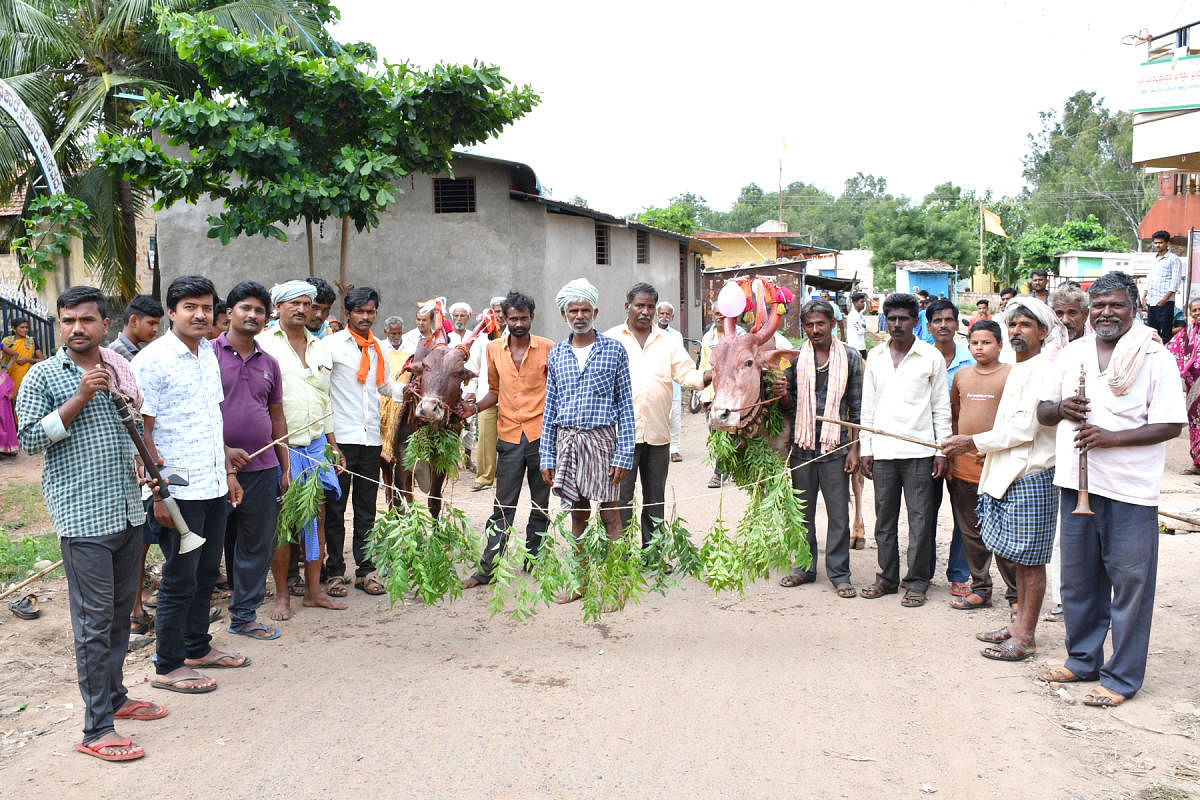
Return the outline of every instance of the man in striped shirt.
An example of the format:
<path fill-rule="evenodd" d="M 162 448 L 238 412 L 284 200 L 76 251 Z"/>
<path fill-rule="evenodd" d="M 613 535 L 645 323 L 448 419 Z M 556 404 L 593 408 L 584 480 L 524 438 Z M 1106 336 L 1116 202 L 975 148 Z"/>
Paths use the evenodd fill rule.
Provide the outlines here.
<path fill-rule="evenodd" d="M 555 300 L 572 333 L 552 348 L 549 356 L 540 448 L 540 467 L 543 478 L 571 508 L 572 534 L 577 538 L 583 535 L 591 515 L 591 501 L 600 503 L 600 517 L 611 540 L 620 538 L 622 530 L 618 504 L 620 485 L 633 466 L 635 424 L 629 361 L 624 345 L 594 330 L 599 291 L 582 277 L 565 285 Z M 580 598 L 581 592 L 562 598 L 565 603 Z"/>

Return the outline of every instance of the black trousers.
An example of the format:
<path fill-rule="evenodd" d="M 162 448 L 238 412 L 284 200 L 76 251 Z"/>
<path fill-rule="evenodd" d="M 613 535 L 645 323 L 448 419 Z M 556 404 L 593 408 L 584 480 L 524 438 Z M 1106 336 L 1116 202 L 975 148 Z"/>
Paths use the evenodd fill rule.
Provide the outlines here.
<path fill-rule="evenodd" d="M 1170 341 L 1172 333 L 1175 310 L 1174 302 L 1160 306 L 1154 305 L 1147 307 L 1147 324 L 1158 332 L 1161 339 L 1164 344 Z"/>
<path fill-rule="evenodd" d="M 523 433 L 520 443 L 497 442 L 495 508 L 486 525 L 487 542 L 476 577 L 480 582 L 489 583 L 496 562 L 504 553 L 509 529 L 514 525 L 522 484 L 527 482 L 532 505 L 526 528 L 526 547 L 532 555 L 538 553 L 548 526 L 547 510 L 549 503 L 550 486 L 541 478 L 539 452 L 540 440 L 529 441 Z"/>
<path fill-rule="evenodd" d="M 275 548 L 275 529 L 279 511 L 280 468 L 274 467 L 263 470 L 239 473 L 238 479 L 244 493 L 243 502 L 236 508 L 232 508 L 226 521 L 225 550 L 227 575 L 232 587 L 232 596 L 229 607 L 232 626 L 239 626 L 254 622 L 265 595 L 265 579 L 270 567 Z"/>
<path fill-rule="evenodd" d="M 211 595 L 219 574 L 228 505 L 226 494 L 216 498 L 204 500 L 177 500 L 182 516 L 191 530 L 206 539 L 202 547 L 185 554 L 179 553 L 180 533 L 173 528 L 162 528 L 159 535 L 159 543 L 165 558 L 162 568 L 162 580 L 159 588 L 156 622 L 156 667 L 158 674 L 166 674 L 184 665 L 184 658 L 202 658 L 211 648 L 211 637 L 208 632 Z"/>
<path fill-rule="evenodd" d="M 873 469 L 876 515 L 876 535 L 879 569 L 876 582 L 888 588 L 897 588 L 900 581 L 898 527 L 901 495 L 907 508 L 908 531 L 907 572 L 903 579 L 907 590 L 918 593 L 926 592 L 931 578 L 930 567 L 931 541 L 929 518 L 931 512 L 933 483 L 930 477 L 933 465 L 933 457 L 874 461 Z"/>
<path fill-rule="evenodd" d="M 344 557 L 346 505 L 352 491 L 353 534 L 352 551 L 356 566 L 355 577 L 367 576 L 376 569 L 366 556 L 367 536 L 374 523 L 379 485 L 381 447 L 339 443 L 339 448 L 345 457 L 347 469 L 359 475 L 352 476 L 346 472 L 338 476 L 341 492 L 340 498 L 326 491 L 325 536 L 327 554 L 325 572 L 325 577 L 344 576 L 346 566 Z"/>
<path fill-rule="evenodd" d="M 142 542 L 140 525 L 113 534 L 94 537 L 62 537 L 61 542 L 62 558 L 68 582 L 68 594 L 79 687 L 85 705 L 83 742 L 89 745 L 114 729 L 114 712 L 126 703 L 127 693 L 123 680 L 123 665 L 130 633 L 130 616 L 138 586 Z"/>
<path fill-rule="evenodd" d="M 640 443 L 635 445 L 633 466 L 619 488 L 620 516 L 622 528 L 627 529 L 631 521 L 635 483 L 640 477 L 642 490 L 642 507 L 640 517 L 640 527 L 643 546 L 648 545 L 656 528 L 665 518 L 665 491 L 670 461 L 669 444 L 655 445 Z"/>

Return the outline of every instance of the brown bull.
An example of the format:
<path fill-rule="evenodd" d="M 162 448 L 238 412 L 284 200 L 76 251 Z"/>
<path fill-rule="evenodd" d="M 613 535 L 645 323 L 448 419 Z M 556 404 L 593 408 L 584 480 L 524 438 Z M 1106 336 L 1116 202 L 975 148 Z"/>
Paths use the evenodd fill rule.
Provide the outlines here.
<path fill-rule="evenodd" d="M 735 319 L 724 317 L 724 337 L 713 349 L 711 356 L 714 397 L 708 413 L 708 422 L 712 429 L 726 431 L 745 438 L 761 436 L 767 403 L 776 402 L 766 397 L 763 385 L 763 371 L 777 367 L 781 358 L 795 359 L 799 350 L 776 348 L 772 338 L 782 322 L 776 306 L 772 306 L 771 315 L 760 330 L 737 336 Z M 791 439 L 792 429 L 791 415 L 784 413 L 784 432 L 769 441 L 770 446 L 785 455 Z"/>
<path fill-rule="evenodd" d="M 431 347 L 421 344 L 405 369 L 414 376 L 405 389 L 404 409 L 396 428 L 392 451 L 394 455 L 387 482 L 395 486 L 406 502 L 411 502 L 414 471 L 422 489 L 428 492 L 430 513 L 436 518 L 440 513 L 445 474 L 432 470 L 428 464 L 418 463 L 412 471 L 404 467 L 405 447 L 410 436 L 423 424 L 438 429 L 448 427 L 459 433 L 468 414 L 463 414 L 461 395 L 462 383 L 475 375 L 465 365 L 470 344 L 477 334 L 471 333 L 461 345 L 450 347 L 443 339 L 435 340 Z"/>

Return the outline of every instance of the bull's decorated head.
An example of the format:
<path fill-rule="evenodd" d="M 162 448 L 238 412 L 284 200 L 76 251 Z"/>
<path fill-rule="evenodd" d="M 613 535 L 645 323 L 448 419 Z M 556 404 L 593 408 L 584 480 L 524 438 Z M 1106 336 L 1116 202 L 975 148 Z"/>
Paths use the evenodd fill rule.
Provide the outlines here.
<path fill-rule="evenodd" d="M 709 410 L 708 421 L 711 428 L 734 433 L 740 432 L 756 418 L 761 407 L 762 373 L 764 368 L 777 366 L 782 358 L 795 358 L 799 351 L 788 349 L 777 349 L 773 343 L 773 336 L 783 321 L 777 305 L 773 305 L 765 323 L 756 331 L 737 336 L 735 319 L 728 317 L 723 318 L 724 335 L 714 348 L 711 356 L 714 397 Z"/>
<path fill-rule="evenodd" d="M 422 341 L 413 360 L 404 368 L 420 378 L 420 393 L 413 410 L 415 418 L 438 427 L 453 423 L 452 415 L 458 411 L 462 396 L 462 383 L 476 377 L 476 373 L 466 367 L 471 345 L 481 332 L 494 330 L 496 322 L 490 308 L 479 317 L 480 323 L 465 336 L 461 345 L 449 347 L 435 329 L 434 345 L 430 348 Z"/>

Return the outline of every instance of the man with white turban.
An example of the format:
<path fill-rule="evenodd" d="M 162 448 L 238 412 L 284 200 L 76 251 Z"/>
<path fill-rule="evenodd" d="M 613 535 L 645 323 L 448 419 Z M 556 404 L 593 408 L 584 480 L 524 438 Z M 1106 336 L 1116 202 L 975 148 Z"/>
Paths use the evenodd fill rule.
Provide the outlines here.
<path fill-rule="evenodd" d="M 1017 362 L 1007 376 L 991 429 L 981 433 L 954 435 L 943 441 L 943 453 L 950 457 L 976 451 L 985 455 L 978 485 L 978 527 L 983 542 L 994 555 L 1015 565 L 1017 595 L 1016 616 L 1006 627 L 978 634 L 976 638 L 990 645 L 982 650 L 983 657 L 1003 661 L 1023 661 L 1037 653 L 1034 634 L 1046 586 L 1046 565 L 1049 561 L 1055 533 L 1056 506 L 1054 430 L 1039 423 L 1037 416 L 1039 394 L 1052 374 L 1052 365 L 1046 353 L 1048 347 L 1059 347 L 1065 339 L 1065 328 L 1046 304 L 1032 297 L 1015 297 L 1006 308 L 1004 319 Z"/>
<path fill-rule="evenodd" d="M 618 506 L 620 486 L 632 467 L 635 444 L 635 424 L 629 359 L 623 344 L 594 330 L 599 290 L 583 278 L 569 282 L 556 296 L 556 303 L 571 332 L 566 340 L 556 343 L 549 355 L 539 463 L 543 478 L 571 509 L 572 532 L 577 539 L 583 535 L 592 513 L 592 501 L 600 503 L 600 515 L 610 539 L 616 540 L 623 534 Z M 559 599 L 567 603 L 582 597 L 582 591 Z"/>
<path fill-rule="evenodd" d="M 465 339 L 472 312 L 471 306 L 464 302 L 456 302 L 448 308 L 451 319 L 452 329 L 448 335 L 449 345 L 454 346 L 459 344 Z"/>

